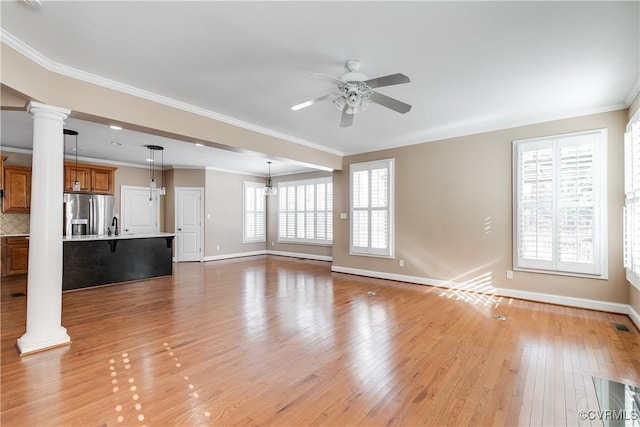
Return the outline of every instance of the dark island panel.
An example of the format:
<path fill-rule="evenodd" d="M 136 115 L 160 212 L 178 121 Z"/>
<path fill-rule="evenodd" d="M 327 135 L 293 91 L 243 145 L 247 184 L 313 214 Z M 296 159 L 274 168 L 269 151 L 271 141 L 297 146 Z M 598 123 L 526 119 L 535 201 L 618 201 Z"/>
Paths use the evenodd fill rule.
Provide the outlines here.
<path fill-rule="evenodd" d="M 63 291 L 128 281 L 164 276 L 172 274 L 172 248 L 173 236 L 168 236 L 147 238 L 84 240 L 63 242 Z"/>

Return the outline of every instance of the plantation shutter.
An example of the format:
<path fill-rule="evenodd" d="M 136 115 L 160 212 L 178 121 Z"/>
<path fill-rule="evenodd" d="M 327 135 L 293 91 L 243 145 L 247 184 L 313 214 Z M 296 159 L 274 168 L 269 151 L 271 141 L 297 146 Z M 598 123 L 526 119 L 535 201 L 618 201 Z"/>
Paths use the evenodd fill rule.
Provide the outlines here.
<path fill-rule="evenodd" d="M 534 269 L 593 275 L 603 275 L 603 251 L 606 243 L 603 238 L 603 214 L 606 210 L 606 200 L 603 196 L 603 163 L 604 130 L 515 142 L 515 207 L 516 268 Z"/>
<path fill-rule="evenodd" d="M 363 163 L 351 164 L 351 253 L 382 256 L 393 256 L 392 237 L 392 163 L 392 159 Z"/>

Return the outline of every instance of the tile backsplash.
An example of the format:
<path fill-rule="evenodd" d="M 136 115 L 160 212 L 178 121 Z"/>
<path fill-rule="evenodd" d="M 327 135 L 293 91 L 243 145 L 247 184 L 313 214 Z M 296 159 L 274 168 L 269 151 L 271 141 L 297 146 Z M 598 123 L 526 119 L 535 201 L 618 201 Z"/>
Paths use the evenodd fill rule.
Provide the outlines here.
<path fill-rule="evenodd" d="M 8 213 L 0 213 L 0 233 L 5 234 L 21 234 L 30 232 L 30 214 Z"/>

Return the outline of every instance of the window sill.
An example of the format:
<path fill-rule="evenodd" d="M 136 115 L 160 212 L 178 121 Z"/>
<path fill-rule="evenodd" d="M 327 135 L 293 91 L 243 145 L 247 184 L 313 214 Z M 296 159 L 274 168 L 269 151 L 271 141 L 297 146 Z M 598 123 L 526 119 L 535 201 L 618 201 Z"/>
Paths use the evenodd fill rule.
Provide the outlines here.
<path fill-rule="evenodd" d="M 349 254 L 352 256 L 356 256 L 371 257 L 376 258 L 391 259 L 395 259 L 395 255 L 388 255 L 372 254 L 368 254 L 350 251 Z"/>
<path fill-rule="evenodd" d="M 332 247 L 334 243 L 330 242 L 328 243 L 326 242 L 317 242 L 307 241 L 295 240 L 297 241 L 289 240 L 278 240 L 277 243 L 280 244 L 289 244 L 308 245 L 317 246 Z"/>
<path fill-rule="evenodd" d="M 583 278 L 593 279 L 600 280 L 608 280 L 608 274 L 596 275 L 569 272 L 559 271 L 546 270 L 542 270 L 527 268 L 522 268 L 514 267 L 513 270 L 515 271 L 533 273 L 552 275 L 565 276 Z"/>

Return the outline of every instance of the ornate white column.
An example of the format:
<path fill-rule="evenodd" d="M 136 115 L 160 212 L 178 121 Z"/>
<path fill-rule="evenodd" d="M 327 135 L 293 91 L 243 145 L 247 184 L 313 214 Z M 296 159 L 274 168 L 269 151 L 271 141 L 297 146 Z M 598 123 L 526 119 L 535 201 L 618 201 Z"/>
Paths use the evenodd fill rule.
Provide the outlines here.
<path fill-rule="evenodd" d="M 70 343 L 70 338 L 65 328 L 61 326 L 62 303 L 62 274 L 63 252 L 62 230 L 63 214 L 63 193 L 64 179 L 63 175 L 64 147 L 63 125 L 71 110 L 43 104 L 31 101 L 27 108 L 34 119 L 31 195 L 27 299 L 26 333 L 16 342 L 21 355 Z"/>

